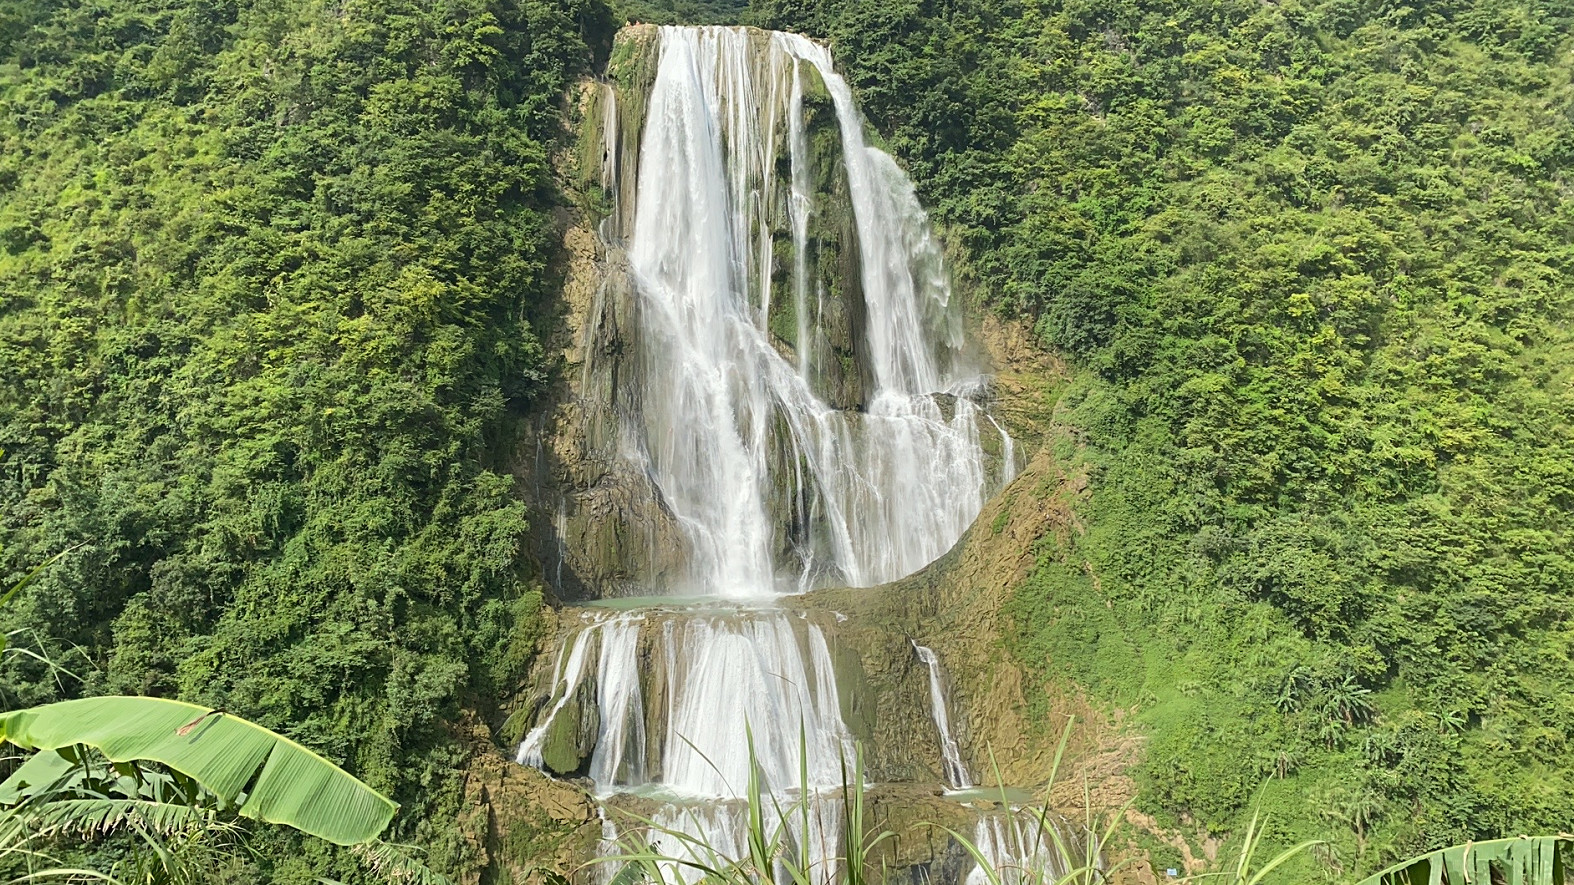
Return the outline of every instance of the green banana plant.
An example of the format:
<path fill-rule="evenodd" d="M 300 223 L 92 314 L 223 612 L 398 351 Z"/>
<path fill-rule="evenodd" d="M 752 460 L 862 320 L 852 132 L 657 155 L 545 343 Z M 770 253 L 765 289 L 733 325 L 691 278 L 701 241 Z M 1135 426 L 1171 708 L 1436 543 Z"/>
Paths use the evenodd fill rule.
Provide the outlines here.
<path fill-rule="evenodd" d="M 1510 885 L 1563 885 L 1565 874 L 1561 849 L 1574 845 L 1574 837 L 1565 834 L 1555 836 L 1521 837 L 1462 844 L 1438 850 L 1404 861 L 1363 880 L 1357 885 L 1487 885 L 1494 882 L 1504 882 Z"/>
<path fill-rule="evenodd" d="M 63 769 L 78 763 L 78 746 L 92 747 L 113 763 L 157 762 L 201 786 L 225 808 L 252 819 L 289 826 L 342 846 L 371 843 L 385 830 L 399 806 L 329 761 L 293 741 L 239 717 L 193 704 L 157 698 L 109 696 L 72 700 L 0 714 L 0 740 L 39 752 L 0 785 L 0 803 L 50 785 Z"/>

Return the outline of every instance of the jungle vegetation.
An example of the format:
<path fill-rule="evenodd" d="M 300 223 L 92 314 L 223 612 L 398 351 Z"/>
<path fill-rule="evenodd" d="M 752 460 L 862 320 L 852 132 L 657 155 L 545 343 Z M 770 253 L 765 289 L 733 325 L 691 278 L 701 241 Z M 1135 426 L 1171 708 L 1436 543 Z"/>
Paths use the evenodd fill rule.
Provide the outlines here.
<path fill-rule="evenodd" d="M 927 204 L 960 247 L 977 297 L 1004 314 L 1030 319 L 1044 342 L 1072 358 L 1076 378 L 1057 393 L 1064 459 L 1091 478 L 1078 507 L 1079 530 L 1043 539 L 1036 571 L 1013 602 L 1018 654 L 1044 677 L 1073 681 L 1109 705 L 1132 709 L 1148 739 L 1138 804 L 1165 825 L 1237 832 L 1260 789 L 1274 844 L 1329 838 L 1295 876 L 1354 875 L 1397 857 L 1471 839 L 1574 830 L 1574 667 L 1574 102 L 1574 5 L 1564 0 L 1451 0 L 1421 4 L 1372 0 L 891 0 L 762 0 L 760 20 L 832 39 L 870 118 L 911 171 Z"/>
<path fill-rule="evenodd" d="M 550 368 L 536 333 L 553 305 L 556 191 L 549 162 L 566 85 L 607 47 L 614 24 L 608 8 L 590 0 L 13 0 L 0 5 L 0 519 L 4 529 L 0 584 L 7 586 L 58 551 L 75 547 L 0 613 L 12 647 L 0 663 L 0 705 L 8 710 L 71 697 L 114 693 L 176 697 L 240 715 L 322 753 L 404 807 L 388 838 L 423 843 L 434 866 L 450 870 L 464 862 L 451 822 L 467 748 L 461 712 L 485 709 L 528 665 L 541 594 L 518 554 L 527 514 L 502 463 Z M 362 881 L 362 865 L 341 848 L 269 830 L 225 874 L 240 882 Z"/>
<path fill-rule="evenodd" d="M 621 21 L 749 18 L 831 39 L 873 125 L 909 170 L 956 251 L 967 288 L 1071 359 L 1076 375 L 1057 395 L 1064 462 L 1090 474 L 1077 532 L 1043 539 L 1036 572 L 1014 600 L 1015 652 L 1041 676 L 1082 685 L 1102 704 L 1131 708 L 1148 739 L 1138 806 L 1168 827 L 1242 832 L 1260 801 L 1265 851 L 1323 838 L 1294 874 L 1352 878 L 1399 857 L 1474 839 L 1574 829 L 1574 668 L 1570 668 L 1574 483 L 1574 4 L 1566 0 L 1282 0 L 758 0 L 746 14 L 733 2 L 538 0 L 8 0 L 0 20 L 0 587 L 71 549 L 0 616 L 11 649 L 0 661 L 0 710 L 110 692 L 176 697 L 241 715 L 318 751 L 404 806 L 391 836 L 420 842 L 444 871 L 466 862 L 451 820 L 468 745 L 452 723 L 493 703 L 529 662 L 542 594 L 518 547 L 528 518 L 507 470 L 511 446 L 552 376 L 540 339 L 555 307 L 553 148 L 565 85 L 598 64 Z M 236 859 L 235 881 L 361 880 L 357 860 L 323 843 L 291 842 Z M 1179 857 L 1155 842 L 1158 866 Z"/>
<path fill-rule="evenodd" d="M 399 847 L 378 840 L 399 807 L 322 757 L 277 734 L 231 714 L 173 700 L 144 697 L 97 696 L 0 713 L 0 747 L 33 751 L 0 785 L 0 881 L 158 885 L 223 880 L 248 850 L 236 816 L 285 826 L 354 850 L 375 876 L 391 882 L 446 883 Z M 72 854 L 100 862 L 92 866 L 60 867 L 55 854 L 63 846 Z"/>

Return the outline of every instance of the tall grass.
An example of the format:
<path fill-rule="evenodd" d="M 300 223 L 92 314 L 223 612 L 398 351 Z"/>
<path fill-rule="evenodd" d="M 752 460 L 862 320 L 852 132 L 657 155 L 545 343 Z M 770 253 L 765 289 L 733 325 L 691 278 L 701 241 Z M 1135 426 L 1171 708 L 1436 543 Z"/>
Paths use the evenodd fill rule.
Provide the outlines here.
<path fill-rule="evenodd" d="M 1052 809 L 1050 797 L 1056 785 L 1075 721 L 1072 717 L 1062 732 L 1046 781 L 1036 802 L 1022 806 L 1011 801 L 992 748 L 989 752 L 991 766 L 1000 795 L 1000 809 L 995 820 L 981 819 L 981 829 L 993 822 L 1001 825 L 990 829 L 1004 836 L 1008 844 L 979 844 L 982 840 L 941 826 L 977 863 L 977 875 L 970 880 L 988 885 L 1103 885 L 1131 861 L 1121 861 L 1110 868 L 1102 855 L 1102 847 L 1110 842 L 1124 824 L 1124 815 L 1131 802 L 1112 812 L 1095 809 L 1088 785 L 1084 783 L 1080 834 L 1069 834 L 1059 822 L 1066 819 Z"/>
<path fill-rule="evenodd" d="M 58 687 L 63 693 L 66 687 L 62 677 L 68 677 L 80 684 L 86 683 L 83 676 L 66 668 L 49 655 L 37 630 L 29 627 L 22 627 L 7 631 L 0 631 L 0 664 L 6 656 L 20 656 L 30 658 L 46 667 L 54 678 Z M 21 594 L 57 562 L 83 545 L 77 544 L 62 550 L 35 568 L 10 587 L 0 592 L 0 610 L 19 599 Z M 6 698 L 14 693 L 0 683 L 0 710 L 7 709 L 10 702 Z M 31 638 L 38 647 L 38 651 L 14 643 L 17 639 L 24 636 Z M 70 652 L 80 657 L 91 667 L 92 663 L 87 654 L 81 648 L 73 647 Z M 5 767 L 0 764 L 0 772 L 5 772 Z"/>
<path fill-rule="evenodd" d="M 1135 860 L 1131 856 L 1107 867 L 1103 849 L 1129 834 L 1126 813 L 1134 799 L 1115 809 L 1096 809 L 1086 780 L 1083 784 L 1081 838 L 1071 837 L 1050 821 L 1057 816 L 1051 809 L 1050 795 L 1058 779 L 1075 720 L 1072 716 L 1063 730 L 1046 783 L 1036 804 L 1021 807 L 1010 803 L 992 750 L 989 757 L 1001 792 L 1002 814 L 1010 824 L 1001 830 L 1016 840 L 1007 853 L 991 852 L 966 835 L 948 830 L 952 836 L 975 860 L 984 885 L 1105 885 L 1116 880 L 1117 874 Z M 1258 867 L 1255 863 L 1263 832 L 1261 816 L 1255 812 L 1243 839 L 1241 851 L 1230 868 L 1183 877 L 1179 882 L 1206 882 L 1218 885 L 1262 885 L 1273 871 L 1322 841 L 1310 840 L 1283 851 Z"/>
<path fill-rule="evenodd" d="M 744 797 L 747 813 L 744 856 L 731 858 L 717 843 L 730 840 L 705 831 L 704 823 L 691 809 L 680 827 L 626 811 L 620 812 L 637 826 L 619 834 L 616 853 L 596 859 L 591 865 L 621 865 L 609 885 L 702 883 L 706 885 L 875 885 L 876 849 L 897 835 L 888 828 L 871 826 L 862 751 L 857 747 L 850 768 L 844 758 L 839 798 L 841 831 L 835 850 L 815 854 L 809 842 L 814 815 L 825 814 L 826 794 L 814 792 L 808 781 L 805 742 L 800 734 L 799 785 L 795 793 L 765 792 L 754 764 Z M 1099 853 L 1125 812 L 1096 816 L 1090 799 L 1080 833 L 1069 833 L 1047 800 L 1070 737 L 1069 725 L 1059 745 L 1042 801 L 1027 809 L 1011 804 L 996 764 L 996 781 L 1001 783 L 1001 813 L 1009 846 L 982 846 L 967 835 L 934 822 L 921 822 L 915 827 L 945 831 L 977 863 L 984 885 L 1094 885 L 1106 882 L 1122 865 L 1107 869 Z M 797 820 L 799 836 L 794 837 L 788 822 Z M 660 848 L 660 841 L 675 845 L 677 850 Z"/>

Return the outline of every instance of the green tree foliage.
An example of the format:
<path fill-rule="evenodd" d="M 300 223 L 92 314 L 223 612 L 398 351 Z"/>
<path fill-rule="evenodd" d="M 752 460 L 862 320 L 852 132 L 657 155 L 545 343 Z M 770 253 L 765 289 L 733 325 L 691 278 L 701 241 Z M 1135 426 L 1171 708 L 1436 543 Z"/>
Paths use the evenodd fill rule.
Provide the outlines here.
<path fill-rule="evenodd" d="M 614 5 L 617 16 L 624 22 L 667 24 L 735 24 L 747 17 L 749 5 L 747 0 L 616 0 Z"/>
<path fill-rule="evenodd" d="M 527 659 L 540 596 L 518 565 L 525 515 L 505 466 L 508 444 L 551 368 L 537 338 L 554 291 L 551 152 L 565 87 L 609 41 L 610 12 L 592 0 L 12 0 L 0 9 L 0 507 L 5 587 L 60 549 L 81 545 L 6 607 L 0 627 L 28 626 L 12 640 L 56 661 L 74 649 L 93 663 L 72 680 L 19 653 L 0 661 L 0 702 L 11 708 L 103 691 L 178 697 L 243 715 L 321 752 L 404 804 L 403 833 L 453 796 L 457 744 L 441 721 L 514 679 Z"/>
<path fill-rule="evenodd" d="M 968 255 L 975 288 L 1001 312 L 1031 318 L 1045 341 L 1075 357 L 1082 371 L 1059 400 L 1094 482 L 1078 516 L 1085 531 L 1043 541 L 1038 569 L 1015 601 L 1021 654 L 1036 667 L 1077 680 L 1111 703 L 1135 707 L 1149 736 L 1141 802 L 1164 822 L 1238 831 L 1260 783 L 1278 844 L 1328 836 L 1324 868 L 1352 873 L 1403 855 L 1474 838 L 1573 830 L 1574 636 L 1574 339 L 1574 6 L 1563 0 L 1461 0 L 1409 5 L 1371 0 L 1110 0 L 897 0 L 760 0 L 761 20 L 831 37 L 873 121 L 911 170 L 927 203 Z"/>

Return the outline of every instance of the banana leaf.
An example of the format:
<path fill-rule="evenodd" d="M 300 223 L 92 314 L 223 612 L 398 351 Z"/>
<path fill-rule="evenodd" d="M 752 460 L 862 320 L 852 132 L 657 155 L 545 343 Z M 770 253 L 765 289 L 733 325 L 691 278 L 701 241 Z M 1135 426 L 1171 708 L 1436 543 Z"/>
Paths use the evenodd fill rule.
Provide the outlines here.
<path fill-rule="evenodd" d="M 1496 880 L 1510 885 L 1564 885 L 1564 867 L 1560 852 L 1561 843 L 1574 842 L 1569 836 L 1524 837 L 1467 843 L 1442 849 L 1404 861 L 1361 881 L 1358 885 L 1489 885 Z M 1495 869 L 1499 878 L 1492 878 Z"/>
<path fill-rule="evenodd" d="M 55 751 L 42 751 L 30 757 L 0 785 L 0 806 L 11 805 L 38 789 L 46 788 L 60 780 L 75 768 L 75 763 Z"/>
<path fill-rule="evenodd" d="M 386 828 L 399 806 L 322 757 L 280 735 L 238 717 L 193 704 L 153 698 L 109 696 L 67 701 L 0 715 L 0 739 L 25 748 L 52 751 L 78 744 L 92 746 L 113 762 L 155 761 L 190 777 L 244 817 L 291 826 L 341 846 L 371 842 Z"/>

